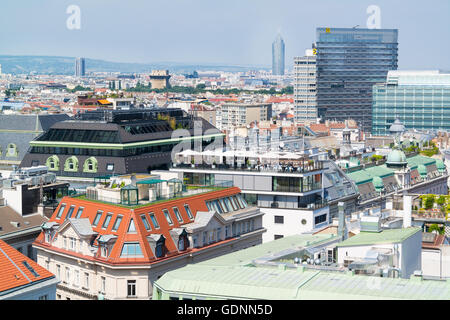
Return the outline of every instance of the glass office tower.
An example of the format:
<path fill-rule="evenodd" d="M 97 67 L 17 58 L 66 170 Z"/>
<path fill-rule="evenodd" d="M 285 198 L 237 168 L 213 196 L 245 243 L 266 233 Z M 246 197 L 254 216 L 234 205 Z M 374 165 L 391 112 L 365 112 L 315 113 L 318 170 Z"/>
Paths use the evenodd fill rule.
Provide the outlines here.
<path fill-rule="evenodd" d="M 80 77 L 85 76 L 85 58 L 76 58 L 75 63 L 75 75 L 76 77 Z"/>
<path fill-rule="evenodd" d="M 275 75 L 284 75 L 285 67 L 285 45 L 283 39 L 282 39 L 280 34 L 278 34 L 276 39 L 275 40 L 272 45 L 272 74 Z"/>
<path fill-rule="evenodd" d="M 421 131 L 430 130 L 441 130 L 450 131 L 450 72 L 445 72 L 437 71 L 391 71 L 389 72 L 385 83 L 379 84 L 373 86 L 373 104 L 372 127 L 372 134 L 377 135 L 385 135 L 389 134 L 389 128 L 396 118 L 397 118 L 405 125 L 406 129 L 416 129 Z"/>
<path fill-rule="evenodd" d="M 317 100 L 318 116 L 325 120 L 334 120 L 343 121 L 351 118 L 357 121 L 360 127 L 367 132 L 371 131 L 372 119 L 372 86 L 376 83 L 385 82 L 388 71 L 397 69 L 398 57 L 398 29 L 368 29 L 346 28 L 317 28 L 316 33 L 317 73 Z"/>

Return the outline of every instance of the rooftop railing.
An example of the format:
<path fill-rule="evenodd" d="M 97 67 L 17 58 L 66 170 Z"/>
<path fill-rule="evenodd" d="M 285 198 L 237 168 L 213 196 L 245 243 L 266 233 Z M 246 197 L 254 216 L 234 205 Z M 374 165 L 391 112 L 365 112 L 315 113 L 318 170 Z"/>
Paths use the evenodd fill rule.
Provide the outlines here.
<path fill-rule="evenodd" d="M 313 162 L 309 162 L 302 165 L 282 164 L 284 163 L 272 164 L 267 164 L 261 165 L 253 164 L 247 165 L 242 163 L 226 164 L 201 164 L 173 163 L 172 166 L 174 168 L 186 168 L 206 170 L 215 170 L 219 171 L 224 170 L 243 171 L 260 172 L 292 173 L 307 173 L 316 171 L 323 170 L 323 161 L 315 161 Z"/>

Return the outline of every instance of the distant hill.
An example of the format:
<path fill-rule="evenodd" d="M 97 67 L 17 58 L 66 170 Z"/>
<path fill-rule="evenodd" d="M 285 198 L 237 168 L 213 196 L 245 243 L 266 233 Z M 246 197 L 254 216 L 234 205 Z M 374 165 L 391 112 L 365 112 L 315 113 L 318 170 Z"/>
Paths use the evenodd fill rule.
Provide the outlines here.
<path fill-rule="evenodd" d="M 189 73 L 195 71 L 204 71 L 208 70 L 238 72 L 259 69 L 268 69 L 268 67 L 258 66 L 234 66 L 209 64 L 201 65 L 165 62 L 149 64 L 135 63 L 120 63 L 86 58 L 86 71 L 105 72 L 138 73 L 142 73 L 149 72 L 153 69 L 167 69 L 174 73 Z M 18 74 L 28 74 L 32 73 L 39 74 L 53 74 L 72 75 L 74 71 L 75 57 L 41 56 L 16 56 L 0 55 L 0 61 L 3 73 Z"/>

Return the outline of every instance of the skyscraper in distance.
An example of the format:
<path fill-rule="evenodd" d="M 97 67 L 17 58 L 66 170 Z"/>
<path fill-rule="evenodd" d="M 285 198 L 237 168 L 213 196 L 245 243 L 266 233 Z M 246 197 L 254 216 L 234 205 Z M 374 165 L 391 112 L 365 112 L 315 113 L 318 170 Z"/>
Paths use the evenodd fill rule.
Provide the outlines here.
<path fill-rule="evenodd" d="M 272 74 L 275 75 L 284 75 L 285 67 L 285 44 L 279 32 L 275 40 L 272 45 Z"/>
<path fill-rule="evenodd" d="M 316 28 L 316 51 L 317 57 L 316 61 L 317 73 L 317 102 L 318 116 L 324 120 L 334 120 L 343 121 L 351 118 L 357 121 L 361 129 L 367 132 L 371 131 L 372 121 L 372 86 L 377 83 L 385 83 L 388 71 L 397 69 L 398 63 L 398 29 L 333 28 Z"/>
<path fill-rule="evenodd" d="M 294 102 L 295 110 L 294 112 L 296 121 L 304 124 L 315 123 L 317 119 L 316 90 L 316 57 L 314 54 L 312 49 L 305 50 L 305 56 L 301 57 L 294 57 Z"/>
<path fill-rule="evenodd" d="M 76 77 L 80 77 L 85 76 L 85 58 L 76 58 L 75 63 L 75 75 Z"/>

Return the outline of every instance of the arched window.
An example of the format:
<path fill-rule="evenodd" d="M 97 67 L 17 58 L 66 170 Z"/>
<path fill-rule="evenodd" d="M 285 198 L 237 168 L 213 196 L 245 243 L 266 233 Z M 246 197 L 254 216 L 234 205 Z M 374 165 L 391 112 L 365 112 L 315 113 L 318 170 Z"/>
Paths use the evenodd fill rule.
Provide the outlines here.
<path fill-rule="evenodd" d="M 163 257 L 165 254 L 165 240 L 164 236 L 161 236 L 159 240 L 157 241 L 155 250 L 155 254 L 157 258 Z"/>
<path fill-rule="evenodd" d="M 59 158 L 55 155 L 54 155 L 50 157 L 46 160 L 46 165 L 49 169 L 51 171 L 55 171 L 59 170 Z"/>
<path fill-rule="evenodd" d="M 96 171 L 97 173 L 98 163 L 95 157 L 91 157 L 87 159 L 86 159 L 83 166 L 83 171 L 85 172 L 89 172 L 96 173 Z"/>
<path fill-rule="evenodd" d="M 179 251 L 183 251 L 187 249 L 189 246 L 189 242 L 188 237 L 186 231 L 187 230 L 183 230 L 183 231 L 180 235 L 178 241 L 178 249 Z"/>
<path fill-rule="evenodd" d="M 17 146 L 13 143 L 9 143 L 7 147 L 6 154 L 7 157 L 17 157 L 18 155 L 18 151 Z"/>
<path fill-rule="evenodd" d="M 64 169 L 66 171 L 78 171 L 78 159 L 74 156 L 72 156 L 66 159 Z"/>

